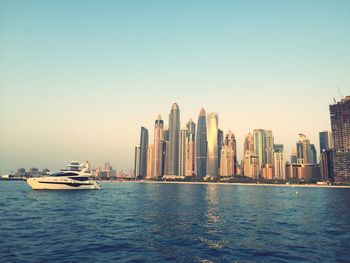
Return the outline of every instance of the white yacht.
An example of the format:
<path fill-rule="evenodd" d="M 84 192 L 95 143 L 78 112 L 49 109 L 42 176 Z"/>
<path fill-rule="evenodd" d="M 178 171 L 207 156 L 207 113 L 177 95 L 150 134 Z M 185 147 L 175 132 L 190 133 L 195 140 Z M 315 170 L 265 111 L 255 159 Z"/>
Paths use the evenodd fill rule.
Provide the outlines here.
<path fill-rule="evenodd" d="M 88 163 L 81 165 L 76 161 L 72 161 L 70 165 L 68 165 L 66 170 L 64 170 L 41 177 L 33 178 L 28 178 L 27 183 L 35 190 L 78 190 L 83 189 L 87 190 L 92 189 L 99 189 L 101 188 L 99 184 L 91 178 L 92 174 L 89 170 Z"/>

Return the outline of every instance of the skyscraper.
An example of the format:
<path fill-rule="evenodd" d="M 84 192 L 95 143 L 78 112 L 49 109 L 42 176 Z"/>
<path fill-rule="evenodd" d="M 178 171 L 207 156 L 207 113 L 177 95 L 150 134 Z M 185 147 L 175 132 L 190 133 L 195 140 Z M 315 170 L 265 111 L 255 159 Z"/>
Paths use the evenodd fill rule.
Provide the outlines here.
<path fill-rule="evenodd" d="M 221 151 L 223 143 L 224 137 L 223 131 L 220 129 L 218 129 L 218 140 L 217 138 L 218 144 L 218 163 L 219 167 L 218 167 L 220 170 L 221 158 Z"/>
<path fill-rule="evenodd" d="M 297 163 L 300 164 L 312 164 L 313 161 L 312 158 L 311 146 L 310 141 L 304 134 L 300 133 L 298 139 L 296 146 L 297 146 Z"/>
<path fill-rule="evenodd" d="M 162 176 L 162 161 L 163 153 L 162 155 L 163 149 L 162 142 L 164 134 L 163 133 L 163 126 L 164 124 L 160 114 L 159 114 L 155 122 L 154 135 L 154 168 L 153 172 L 154 172 L 153 176 L 156 177 Z"/>
<path fill-rule="evenodd" d="M 291 164 L 297 164 L 297 159 L 298 159 L 296 150 L 293 148 L 291 153 L 290 160 Z"/>
<path fill-rule="evenodd" d="M 181 176 L 185 176 L 186 170 L 186 142 L 187 128 L 183 127 L 180 131 L 179 142 L 179 175 Z"/>
<path fill-rule="evenodd" d="M 140 166 L 140 145 L 136 145 L 135 147 L 134 162 L 134 176 L 135 178 L 138 177 L 139 170 Z"/>
<path fill-rule="evenodd" d="M 324 150 L 328 150 L 333 148 L 332 135 L 332 133 L 328 131 L 321 131 L 323 132 L 319 132 L 319 136 L 320 152 L 321 154 L 323 151 Z"/>
<path fill-rule="evenodd" d="M 167 175 L 168 173 L 169 154 L 169 142 L 165 140 L 161 140 L 162 150 L 162 159 L 161 164 L 162 162 L 161 175 L 164 176 L 162 175 Z"/>
<path fill-rule="evenodd" d="M 169 117 L 169 175 L 178 175 L 179 173 L 179 143 L 180 121 L 180 111 L 178 106 L 176 102 L 172 106 L 171 111 Z"/>
<path fill-rule="evenodd" d="M 317 153 L 316 148 L 314 144 L 310 144 L 311 154 L 311 163 L 313 164 L 317 164 Z"/>
<path fill-rule="evenodd" d="M 203 107 L 200 111 L 197 124 L 196 148 L 196 152 L 197 172 L 197 177 L 202 178 L 206 176 L 207 156 L 207 132 L 206 117 L 206 113 Z"/>
<path fill-rule="evenodd" d="M 265 150 L 266 154 L 266 163 L 269 164 L 273 164 L 273 160 L 274 142 L 274 138 L 271 130 L 266 130 L 266 134 L 265 132 L 266 138 L 266 146 Z"/>
<path fill-rule="evenodd" d="M 286 178 L 286 164 L 284 150 L 283 144 L 275 144 L 274 147 L 274 162 L 273 166 L 274 170 L 274 174 L 276 179 L 285 180 Z"/>
<path fill-rule="evenodd" d="M 219 167 L 218 160 L 218 117 L 217 113 L 209 113 L 207 117 L 207 125 L 208 123 L 207 132 L 207 156 L 208 154 L 207 163 L 207 175 L 213 177 L 217 177 L 218 175 L 218 165 Z"/>
<path fill-rule="evenodd" d="M 266 163 L 266 131 L 262 129 L 256 129 L 253 131 L 254 139 L 254 150 L 258 158 L 259 166 L 259 170 L 261 167 L 261 165 Z"/>
<path fill-rule="evenodd" d="M 330 112 L 331 126 L 334 144 L 334 148 L 335 148 L 337 152 L 350 152 L 350 96 L 347 96 L 340 101 L 335 104 L 330 105 Z"/>
<path fill-rule="evenodd" d="M 196 163 L 195 144 L 195 140 L 196 126 L 192 119 L 190 119 L 188 123 L 186 125 L 187 130 L 186 135 L 186 160 L 185 164 L 186 168 L 186 172 L 185 175 L 188 176 L 195 176 L 196 174 Z"/>
<path fill-rule="evenodd" d="M 146 174 L 147 179 L 154 179 L 154 146 L 153 144 L 149 144 L 147 151 L 147 176 Z"/>
<path fill-rule="evenodd" d="M 249 132 L 247 136 L 245 137 L 244 146 L 244 157 L 246 153 L 246 151 L 250 150 L 248 151 L 253 151 L 254 149 L 254 140 L 253 135 Z"/>
<path fill-rule="evenodd" d="M 230 131 L 226 134 L 225 139 L 223 145 L 222 144 L 220 163 L 220 176 L 233 176 L 234 174 L 235 164 L 234 160 L 235 140 L 234 134 Z"/>
<path fill-rule="evenodd" d="M 238 164 L 237 157 L 237 144 L 235 136 L 233 132 L 232 133 L 232 146 L 234 158 L 234 169 L 233 174 L 236 175 L 237 173 L 237 168 Z"/>
<path fill-rule="evenodd" d="M 139 168 L 138 172 L 137 177 L 144 178 L 146 177 L 147 171 L 147 158 L 148 140 L 148 131 L 146 128 L 142 127 L 141 127 L 140 146 L 140 155 Z"/>
<path fill-rule="evenodd" d="M 330 111 L 331 127 L 333 138 L 334 145 L 333 164 L 333 174 L 335 181 L 341 181 L 350 182 L 350 96 L 347 96 L 343 98 L 342 97 L 341 101 L 329 106 Z"/>
<path fill-rule="evenodd" d="M 254 150 L 247 150 L 244 157 L 244 166 L 243 171 L 245 176 L 253 178 L 258 178 L 259 176 L 259 168 L 258 157 L 255 153 Z"/>

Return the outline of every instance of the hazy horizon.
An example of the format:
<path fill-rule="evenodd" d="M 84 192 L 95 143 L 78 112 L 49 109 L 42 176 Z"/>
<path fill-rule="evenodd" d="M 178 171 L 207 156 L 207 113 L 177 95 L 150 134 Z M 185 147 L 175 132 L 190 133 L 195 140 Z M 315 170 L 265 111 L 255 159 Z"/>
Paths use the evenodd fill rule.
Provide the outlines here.
<path fill-rule="evenodd" d="M 315 146 L 319 155 L 319 131 L 330 130 L 329 106 L 335 97 L 339 101 L 338 85 L 343 95 L 350 95 L 350 15 L 350 1 L 198 1 L 16 1 L 0 1 L 0 175 L 24 167 L 48 168 L 54 170 L 62 168 L 71 160 L 90 160 L 95 168 L 108 160 L 116 170 L 133 168 L 134 148 L 139 142 L 140 126 L 148 128 L 152 144 L 154 120 L 160 112 L 166 126 L 172 103 L 178 102 L 182 127 L 191 117 L 196 123 L 201 106 L 208 113 L 214 111 L 219 113 L 219 128 L 226 133 L 230 128 L 236 135 L 239 161 L 242 159 L 243 142 L 246 134 L 256 128 L 272 129 L 276 143 L 284 143 L 287 160 L 300 132 L 305 134 Z"/>

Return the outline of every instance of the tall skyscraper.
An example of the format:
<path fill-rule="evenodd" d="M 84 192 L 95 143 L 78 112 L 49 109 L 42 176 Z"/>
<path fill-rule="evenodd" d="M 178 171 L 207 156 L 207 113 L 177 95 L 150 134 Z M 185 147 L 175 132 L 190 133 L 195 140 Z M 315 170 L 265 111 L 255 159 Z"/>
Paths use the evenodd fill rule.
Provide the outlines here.
<path fill-rule="evenodd" d="M 147 173 L 147 153 L 149 136 L 148 135 L 148 131 L 146 128 L 142 127 L 141 127 L 140 146 L 140 155 L 139 168 L 138 172 L 137 177 L 141 178 L 145 178 Z"/>
<path fill-rule="evenodd" d="M 234 135 L 231 130 L 226 134 L 225 139 L 223 145 L 222 144 L 220 163 L 220 176 L 233 176 L 235 172 L 234 173 L 235 166 L 234 157 L 235 143 L 236 143 Z"/>
<path fill-rule="evenodd" d="M 169 117 L 169 171 L 169 175 L 179 175 L 179 143 L 180 121 L 180 111 L 178 106 L 176 102 L 172 106 L 171 111 Z"/>
<path fill-rule="evenodd" d="M 221 156 L 221 151 L 223 143 L 224 137 L 223 131 L 220 129 L 218 129 L 218 140 L 217 138 L 218 144 L 218 163 L 219 167 L 218 167 L 220 170 Z"/>
<path fill-rule="evenodd" d="M 187 128 L 183 127 L 180 131 L 179 142 L 179 175 L 181 176 L 185 176 L 186 172 L 186 142 Z"/>
<path fill-rule="evenodd" d="M 291 165 L 293 164 L 297 164 L 297 159 L 298 159 L 296 150 L 293 148 L 291 154 L 290 159 Z"/>
<path fill-rule="evenodd" d="M 311 154 L 311 163 L 313 164 L 317 164 L 317 153 L 316 148 L 314 144 L 310 144 Z"/>
<path fill-rule="evenodd" d="M 333 149 L 332 134 L 331 132 L 327 131 L 321 131 L 323 132 L 319 132 L 319 136 L 320 152 L 321 153 L 325 150 Z"/>
<path fill-rule="evenodd" d="M 186 135 L 186 163 L 185 161 L 186 167 L 186 171 L 185 175 L 188 176 L 195 176 L 196 174 L 196 163 L 195 144 L 195 140 L 196 126 L 192 119 L 190 119 L 188 123 L 186 125 L 187 130 Z"/>
<path fill-rule="evenodd" d="M 233 174 L 236 175 L 237 173 L 238 160 L 237 159 L 237 144 L 235 136 L 233 132 L 232 133 L 232 146 L 234 158 L 234 169 Z"/>
<path fill-rule="evenodd" d="M 265 150 L 266 154 L 266 163 L 269 164 L 273 164 L 273 160 L 274 144 L 274 138 L 271 130 L 266 130 L 266 134 L 265 132 L 266 138 L 266 146 Z"/>
<path fill-rule="evenodd" d="M 154 163 L 155 165 L 154 158 L 154 146 L 153 144 L 149 144 L 147 152 L 147 176 L 146 174 L 147 179 L 154 179 Z"/>
<path fill-rule="evenodd" d="M 165 127 L 164 130 L 164 140 L 169 141 L 169 131 L 167 127 Z"/>
<path fill-rule="evenodd" d="M 312 161 L 312 156 L 310 140 L 303 134 L 300 133 L 299 136 L 297 143 L 297 163 L 300 164 L 312 164 L 313 160 Z"/>
<path fill-rule="evenodd" d="M 219 167 L 218 160 L 218 117 L 217 113 L 209 113 L 207 117 L 207 156 L 208 154 L 207 163 L 207 175 L 211 176 L 212 177 L 217 177 L 218 175 L 218 165 Z"/>
<path fill-rule="evenodd" d="M 156 177 L 162 176 L 162 161 L 163 153 L 162 155 L 163 150 L 162 141 L 164 139 L 163 128 L 164 124 L 160 114 L 159 114 L 155 122 L 154 135 L 154 172 L 153 176 Z"/>
<path fill-rule="evenodd" d="M 275 144 L 274 147 L 274 162 L 273 166 L 274 170 L 274 174 L 276 179 L 285 180 L 286 178 L 286 164 L 284 150 L 283 144 Z"/>
<path fill-rule="evenodd" d="M 254 149 L 254 140 L 253 135 L 249 132 L 247 136 L 245 137 L 244 146 L 244 157 L 246 153 L 246 151 L 250 150 L 248 151 L 253 151 Z"/>
<path fill-rule="evenodd" d="M 203 107 L 200 111 L 197 124 L 196 148 L 196 152 L 197 172 L 197 177 L 202 178 L 206 176 L 207 156 L 207 132 L 206 117 L 206 113 Z"/>
<path fill-rule="evenodd" d="M 330 112 L 331 127 L 333 138 L 334 145 L 333 164 L 333 174 L 335 181 L 341 181 L 350 182 L 350 96 L 347 96 L 343 98 L 342 97 L 341 101 L 329 106 Z"/>
<path fill-rule="evenodd" d="M 135 178 L 139 176 L 138 175 L 140 167 L 140 145 L 136 145 L 135 147 L 134 162 L 134 176 Z"/>
<path fill-rule="evenodd" d="M 169 156 L 169 142 L 165 140 L 161 140 L 162 150 L 162 156 L 161 163 L 162 161 L 161 175 L 163 176 L 168 174 L 168 170 Z"/>
<path fill-rule="evenodd" d="M 261 167 L 261 165 L 266 163 L 266 131 L 262 129 L 256 129 L 253 131 L 254 139 L 254 148 L 256 155 L 257 153 L 259 164 L 259 170 Z"/>

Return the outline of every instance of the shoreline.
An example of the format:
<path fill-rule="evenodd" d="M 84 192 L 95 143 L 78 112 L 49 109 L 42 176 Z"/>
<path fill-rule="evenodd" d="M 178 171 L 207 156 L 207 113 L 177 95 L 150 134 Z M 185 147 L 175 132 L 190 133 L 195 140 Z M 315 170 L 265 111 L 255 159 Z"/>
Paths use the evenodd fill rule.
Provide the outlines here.
<path fill-rule="evenodd" d="M 253 183 L 236 183 L 214 182 L 192 182 L 170 181 L 130 181 L 124 180 L 126 181 L 100 181 L 98 182 L 117 183 L 135 183 L 156 184 L 183 184 L 204 185 L 216 185 L 247 186 L 267 186 L 276 187 L 274 186 L 283 187 L 297 187 L 316 188 L 341 188 L 350 189 L 350 185 L 328 185 L 306 184 L 273 184 L 259 183 L 261 184 Z"/>

